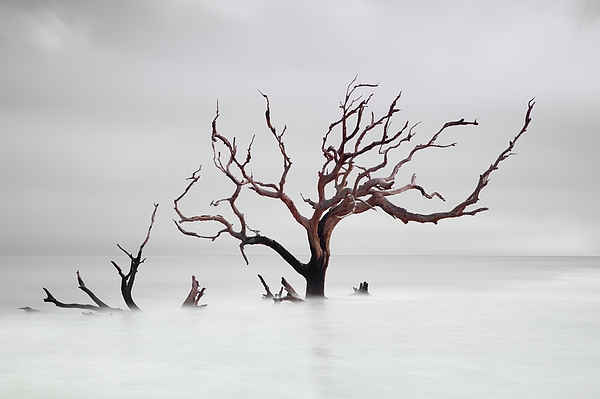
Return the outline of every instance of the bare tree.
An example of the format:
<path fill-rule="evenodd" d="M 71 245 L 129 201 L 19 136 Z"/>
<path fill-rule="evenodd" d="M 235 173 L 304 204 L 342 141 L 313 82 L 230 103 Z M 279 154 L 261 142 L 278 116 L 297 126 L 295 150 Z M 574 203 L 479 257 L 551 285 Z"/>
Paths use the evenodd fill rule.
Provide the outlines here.
<path fill-rule="evenodd" d="M 272 124 L 269 97 L 261 93 L 266 101 L 265 119 L 267 127 L 277 144 L 283 165 L 279 181 L 263 182 L 254 177 L 250 169 L 253 139 L 244 153 L 239 154 L 236 139 L 230 140 L 217 131 L 217 121 L 220 115 L 218 106 L 213 120 L 211 137 L 214 166 L 233 183 L 234 189 L 230 197 L 210 202 L 214 207 L 226 203 L 233 213 L 236 224 L 219 214 L 187 216 L 179 209 L 179 202 L 200 179 L 199 170 L 195 171 L 183 193 L 173 201 L 179 219 L 175 224 L 183 234 L 200 238 L 215 240 L 225 233 L 237 239 L 242 256 L 248 262 L 244 249 L 246 245 L 264 245 L 274 250 L 298 273 L 306 279 L 306 297 L 325 297 L 325 279 L 330 257 L 330 240 L 335 227 L 346 217 L 378 208 L 401 222 L 436 223 L 441 220 L 477 214 L 489 208 L 471 208 L 478 202 L 481 191 L 487 186 L 491 173 L 498 168 L 499 164 L 510 156 L 516 142 L 529 126 L 534 102 L 530 99 L 522 128 L 495 160 L 479 177 L 474 189 L 464 200 L 447 211 L 425 214 L 412 212 L 391 202 L 390 198 L 415 189 L 425 198 L 445 200 L 440 193 L 427 191 L 417 183 L 414 173 L 409 183 L 396 185 L 396 178 L 400 170 L 423 150 L 454 147 L 456 143 L 441 144 L 438 139 L 446 130 L 458 126 L 478 125 L 477 121 L 458 120 L 447 122 L 425 142 L 409 147 L 408 143 L 415 135 L 415 126 L 405 122 L 399 130 L 392 130 L 391 123 L 395 114 L 399 112 L 397 106 L 401 93 L 394 98 L 385 114 L 377 117 L 366 110 L 373 96 L 372 89 L 378 85 L 356 83 L 356 77 L 348 86 L 341 107 L 341 117 L 330 124 L 322 139 L 321 151 L 324 159 L 319 171 L 316 185 L 317 197 L 313 199 L 301 197 L 312 209 L 311 215 L 304 216 L 286 192 L 285 186 L 292 163 L 283 139 L 286 127 L 279 133 Z M 237 201 L 243 187 L 248 187 L 259 196 L 279 200 L 285 205 L 293 219 L 305 229 L 311 256 L 304 264 L 278 242 L 248 227 L 245 216 L 238 207 Z M 183 224 L 193 222 L 215 222 L 222 227 L 212 235 L 202 235 L 184 228 Z M 408 148 L 403 157 L 393 158 L 399 147 Z M 375 155 L 378 160 L 371 163 L 365 162 L 366 155 Z M 362 90 L 370 91 L 367 95 L 359 95 Z"/>
<path fill-rule="evenodd" d="M 149 240 L 151 231 L 154 224 L 156 212 L 159 204 L 154 204 L 154 210 L 151 217 L 151 222 L 145 239 L 140 246 L 137 254 L 135 257 L 124 249 L 117 243 L 118 248 L 128 256 L 130 260 L 130 265 L 128 273 L 124 274 L 120 266 L 116 262 L 112 261 L 111 262 L 116 269 L 121 279 L 121 292 L 124 300 L 130 310 L 141 310 L 135 303 L 131 294 L 136 275 L 139 267 L 145 260 L 142 256 L 142 251 Z"/>
<path fill-rule="evenodd" d="M 128 273 L 126 275 L 121 268 L 116 262 L 112 261 L 111 262 L 118 272 L 121 279 L 121 292 L 124 300 L 130 310 L 141 310 L 135 303 L 132 296 L 132 291 L 136 275 L 139 267 L 145 260 L 142 256 L 142 252 L 149 239 L 155 220 L 158 204 L 154 204 L 154 209 L 151 218 L 151 222 L 144 240 L 140 246 L 137 254 L 135 257 L 118 244 L 118 248 L 126 254 L 130 259 L 130 265 Z M 67 304 L 59 301 L 52 295 L 48 289 L 43 288 L 47 296 L 44 300 L 44 302 L 54 303 L 57 307 L 68 308 L 74 308 L 97 311 L 101 311 L 110 310 L 112 311 L 120 309 L 111 308 L 103 302 L 89 289 L 86 286 L 78 270 L 77 276 L 79 288 L 89 296 L 97 305 L 72 303 Z"/>

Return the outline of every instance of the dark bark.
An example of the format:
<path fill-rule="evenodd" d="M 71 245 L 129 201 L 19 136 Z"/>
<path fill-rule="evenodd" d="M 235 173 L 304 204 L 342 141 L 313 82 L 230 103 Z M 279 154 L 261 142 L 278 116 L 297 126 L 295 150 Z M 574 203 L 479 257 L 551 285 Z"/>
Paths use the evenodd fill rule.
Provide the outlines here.
<path fill-rule="evenodd" d="M 272 299 L 274 296 L 270 290 L 269 286 L 268 286 L 263 277 L 259 274 L 258 273 L 258 277 L 262 284 L 266 292 L 263 296 L 262 295 L 263 299 Z"/>
<path fill-rule="evenodd" d="M 49 290 L 44 287 L 43 289 L 47 296 L 44 300 L 44 302 L 51 303 L 55 304 L 55 306 L 63 308 L 73 308 L 97 311 L 120 311 L 120 309 L 112 308 L 107 305 L 102 301 L 88 288 L 86 286 L 81 276 L 79 271 L 76 272 L 78 284 L 80 289 L 86 293 L 97 305 L 86 304 L 72 303 L 64 303 L 58 300 L 51 294 Z"/>
<path fill-rule="evenodd" d="M 124 300 L 130 310 L 140 310 L 134 301 L 131 294 L 137 272 L 139 267 L 145 260 L 142 256 L 142 252 L 150 237 L 151 230 L 155 220 L 158 204 L 154 204 L 154 209 L 151 218 L 151 222 L 145 239 L 141 245 L 135 257 L 124 249 L 118 244 L 117 245 L 120 250 L 127 254 L 130 259 L 130 266 L 129 271 L 126 275 L 118 264 L 111 260 L 111 262 L 118 272 L 121 278 L 121 292 Z M 68 308 L 74 308 L 97 311 L 119 311 L 122 309 L 112 308 L 98 298 L 85 284 L 78 270 L 76 271 L 79 288 L 89 296 L 96 305 L 73 303 L 64 303 L 59 301 L 45 288 L 43 288 L 47 295 L 43 302 L 54 303 L 57 307 Z"/>
<path fill-rule="evenodd" d="M 128 274 L 124 274 L 122 270 L 119 265 L 112 261 L 111 262 L 118 272 L 121 279 L 120 289 L 124 301 L 130 310 L 135 311 L 141 310 L 134 301 L 132 296 L 132 292 L 133 284 L 135 280 L 135 276 L 137 273 L 139 265 L 143 262 L 138 259 L 140 258 L 132 258 L 130 266 L 130 270 Z"/>
<path fill-rule="evenodd" d="M 370 295 L 368 291 L 368 282 L 364 281 L 359 284 L 359 288 L 353 287 L 354 293 L 353 295 Z"/>
<path fill-rule="evenodd" d="M 111 308 L 97 297 L 92 291 L 87 288 L 81 276 L 79 271 L 76 272 L 76 273 L 79 285 L 79 288 L 83 291 L 97 304 L 99 308 L 104 309 L 109 309 L 114 310 Z"/>
<path fill-rule="evenodd" d="M 117 243 L 118 248 L 130 258 L 130 266 L 129 271 L 126 275 L 121 268 L 116 262 L 112 261 L 111 262 L 116 269 L 121 279 L 121 291 L 123 299 L 130 310 L 135 311 L 141 310 L 134 301 L 132 295 L 132 291 L 136 276 L 139 267 L 146 259 L 142 257 L 143 250 L 149 239 L 155 220 L 158 204 L 154 204 L 154 209 L 151 218 L 151 222 L 147 232 L 146 238 L 140 246 L 137 255 L 135 256 L 127 251 Z"/>
<path fill-rule="evenodd" d="M 56 304 L 54 305 L 61 308 L 72 308 L 99 311 L 103 309 L 98 306 L 88 304 L 70 303 L 65 303 L 61 302 L 54 298 L 54 297 L 44 286 L 43 289 L 47 296 L 44 300 L 44 302 Z"/>
<path fill-rule="evenodd" d="M 305 277 L 306 281 L 306 298 L 325 298 L 325 285 L 327 269 L 329 264 L 329 257 L 323 257 L 309 262 L 309 271 Z"/>

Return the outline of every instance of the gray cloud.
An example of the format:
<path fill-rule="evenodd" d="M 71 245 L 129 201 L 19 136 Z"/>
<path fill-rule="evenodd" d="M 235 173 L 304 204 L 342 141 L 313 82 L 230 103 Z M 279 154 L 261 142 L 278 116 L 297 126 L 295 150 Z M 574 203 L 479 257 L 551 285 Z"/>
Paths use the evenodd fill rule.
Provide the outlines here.
<path fill-rule="evenodd" d="M 532 128 L 519 144 L 517 152 L 493 178 L 482 201 L 493 209 L 484 217 L 447 222 L 444 227 L 402 226 L 379 215 L 364 215 L 341 226 L 337 245 L 342 249 L 362 227 L 374 238 L 363 251 L 385 251 L 398 236 L 407 246 L 398 251 L 478 253 L 537 253 L 599 254 L 599 214 L 593 203 L 599 187 L 593 171 L 600 170 L 597 106 L 600 98 L 598 42 L 600 32 L 597 24 L 580 25 L 581 15 L 595 15 L 596 1 L 580 2 L 580 9 L 565 1 L 474 2 L 308 1 L 260 1 L 250 2 L 228 1 L 0 1 L 0 181 L 2 185 L 0 254 L 105 253 L 124 240 L 133 240 L 142 235 L 154 201 L 161 202 L 153 250 L 163 253 L 193 253 L 211 251 L 235 251 L 234 243 L 197 243 L 180 236 L 172 227 L 170 203 L 183 187 L 185 177 L 200 163 L 204 164 L 202 202 L 186 206 L 203 213 L 209 200 L 227 194 L 228 186 L 211 167 L 208 133 L 217 98 L 221 108 L 220 130 L 244 143 L 257 133 L 255 172 L 267 178 L 274 173 L 269 138 L 264 131 L 262 90 L 270 95 L 275 123 L 288 125 L 288 147 L 295 163 L 290 179 L 290 194 L 299 200 L 299 193 L 312 194 L 321 135 L 337 114 L 337 106 L 347 83 L 358 73 L 362 80 L 379 83 L 372 110 L 382 113 L 398 90 L 404 90 L 398 122 L 423 120 L 417 137 L 425 138 L 448 119 L 479 118 L 480 127 L 451 133 L 447 140 L 460 143 L 455 149 L 422 156 L 405 172 L 407 180 L 414 171 L 426 187 L 443 192 L 450 202 L 463 199 L 479 175 L 520 127 L 528 99 L 537 97 Z M 298 251 L 306 251 L 301 229 L 279 223 L 288 216 L 263 218 L 273 203 L 253 200 L 249 194 L 247 212 L 255 226 L 280 238 Z M 443 209 L 449 204 L 427 203 L 408 196 L 398 201 L 424 210 Z M 481 237 L 476 250 L 471 241 Z"/>
<path fill-rule="evenodd" d="M 600 0 L 584 0 L 580 2 L 580 22 L 582 27 L 587 27 L 592 26 L 597 24 L 600 17 Z"/>

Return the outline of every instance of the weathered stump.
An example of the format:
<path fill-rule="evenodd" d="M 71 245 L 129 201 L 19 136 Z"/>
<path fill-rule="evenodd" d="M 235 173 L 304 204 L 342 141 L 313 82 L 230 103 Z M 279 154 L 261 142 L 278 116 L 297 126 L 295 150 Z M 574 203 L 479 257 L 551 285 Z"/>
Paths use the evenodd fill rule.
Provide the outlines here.
<path fill-rule="evenodd" d="M 187 297 L 184 301 L 181 307 L 186 308 L 192 307 L 193 308 L 202 307 L 206 307 L 208 304 L 199 304 L 199 300 L 203 297 L 206 289 L 205 287 L 200 288 L 200 284 L 193 274 L 192 276 L 192 284 L 190 292 Z"/>

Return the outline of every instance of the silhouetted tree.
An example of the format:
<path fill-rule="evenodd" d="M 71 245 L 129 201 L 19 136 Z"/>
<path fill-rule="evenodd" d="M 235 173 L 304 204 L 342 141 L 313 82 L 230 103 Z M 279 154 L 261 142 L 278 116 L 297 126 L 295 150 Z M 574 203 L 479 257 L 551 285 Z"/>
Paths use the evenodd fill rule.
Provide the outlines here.
<path fill-rule="evenodd" d="M 372 89 L 378 86 L 371 84 L 356 84 L 356 77 L 347 88 L 344 99 L 340 104 L 341 114 L 339 119 L 330 124 L 322 139 L 321 150 L 324 160 L 319 170 L 316 185 L 317 198 L 313 199 L 301 197 L 312 209 L 311 215 L 303 215 L 289 196 L 285 187 L 292 164 L 283 139 L 286 127 L 279 133 L 272 124 L 269 97 L 261 93 L 266 101 L 265 119 L 267 127 L 277 144 L 283 165 L 279 181 L 265 182 L 258 180 L 249 169 L 251 164 L 253 139 L 244 153 L 239 154 L 236 139 L 230 140 L 217 131 L 217 121 L 220 115 L 218 105 L 212 124 L 211 138 L 214 166 L 234 184 L 233 192 L 229 198 L 212 201 L 210 205 L 228 204 L 239 227 L 220 214 L 207 214 L 186 217 L 179 207 L 179 202 L 200 179 L 200 168 L 188 178 L 190 182 L 181 195 L 174 200 L 175 210 L 179 217 L 176 226 L 185 235 L 214 240 L 226 233 L 238 240 L 242 257 L 248 262 L 244 249 L 246 245 L 264 245 L 274 250 L 298 273 L 306 279 L 306 297 L 325 297 L 325 279 L 330 257 L 330 241 L 335 227 L 346 217 L 378 208 L 401 222 L 436 223 L 441 220 L 477 214 L 488 209 L 483 207 L 473 209 L 494 170 L 511 155 L 514 145 L 529 126 L 534 102 L 529 101 L 524 124 L 519 133 L 510 141 L 508 146 L 479 177 L 474 189 L 464 200 L 445 212 L 424 214 L 412 212 L 391 202 L 390 198 L 411 190 L 417 190 L 424 198 L 446 200 L 437 192 L 429 192 L 417 183 L 414 173 L 409 183 L 397 184 L 396 178 L 400 170 L 422 150 L 453 147 L 456 143 L 442 144 L 438 141 L 443 132 L 455 126 L 478 125 L 477 121 L 458 120 L 447 122 L 425 142 L 412 146 L 403 156 L 393 157 L 400 147 L 405 148 L 414 136 L 416 124 L 411 126 L 407 122 L 398 130 L 391 130 L 392 117 L 400 111 L 396 106 L 401 94 L 396 95 L 386 113 L 378 117 L 366 111 L 373 96 Z M 304 264 L 278 242 L 248 227 L 244 214 L 238 207 L 237 201 L 243 187 L 248 187 L 260 196 L 279 200 L 286 206 L 293 219 L 305 229 L 311 256 Z M 182 224 L 193 222 L 215 222 L 222 226 L 215 234 L 207 236 L 185 229 Z M 372 90 L 367 96 L 360 95 L 359 90 Z M 367 163 L 367 158 L 372 160 L 375 155 L 378 161 Z"/>

